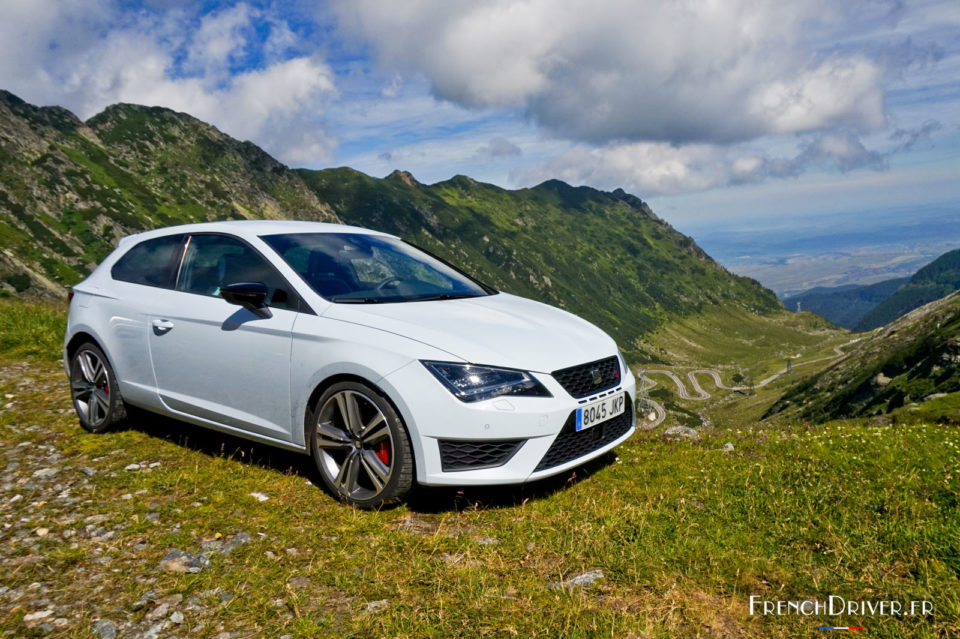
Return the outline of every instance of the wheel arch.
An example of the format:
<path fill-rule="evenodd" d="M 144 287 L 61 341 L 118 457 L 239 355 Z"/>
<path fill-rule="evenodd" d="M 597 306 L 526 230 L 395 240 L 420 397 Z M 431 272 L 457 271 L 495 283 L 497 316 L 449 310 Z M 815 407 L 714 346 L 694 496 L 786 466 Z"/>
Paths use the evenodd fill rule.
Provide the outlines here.
<path fill-rule="evenodd" d="M 110 358 L 100 341 L 92 334 L 84 330 L 79 330 L 71 337 L 65 348 L 66 359 L 66 363 L 69 363 L 73 356 L 82 344 L 89 342 L 96 346 L 108 357 L 108 363 Z"/>
<path fill-rule="evenodd" d="M 307 400 L 303 418 L 304 438 L 304 445 L 308 454 L 312 454 L 312 445 L 311 441 L 312 431 L 312 420 L 319 400 L 323 393 L 333 385 L 342 382 L 355 382 L 369 386 L 382 396 L 391 406 L 401 420 L 404 420 L 404 427 L 408 437 L 412 437 L 409 426 L 405 422 L 403 414 L 396 403 L 382 386 L 360 375 L 349 373 L 339 373 L 328 376 L 316 385 Z"/>

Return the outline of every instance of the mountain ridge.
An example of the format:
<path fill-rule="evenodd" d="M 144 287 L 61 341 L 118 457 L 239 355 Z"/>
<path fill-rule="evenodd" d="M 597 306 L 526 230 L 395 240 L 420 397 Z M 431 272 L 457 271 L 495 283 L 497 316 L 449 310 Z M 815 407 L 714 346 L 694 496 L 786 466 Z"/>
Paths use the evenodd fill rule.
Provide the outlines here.
<path fill-rule="evenodd" d="M 779 312 L 782 308 L 772 293 L 753 280 L 734 275 L 713 260 L 695 242 L 659 218 L 642 199 L 620 189 L 608 192 L 551 179 L 530 188 L 510 190 L 460 175 L 427 186 L 400 169 L 380 179 L 346 167 L 317 170 L 288 168 L 251 142 L 237 140 L 190 115 L 164 108 L 127 104 L 111 105 L 84 122 L 61 107 L 34 107 L 8 92 L 0 92 L 0 285 L 10 292 L 55 296 L 80 279 L 111 250 L 120 236 L 159 226 L 219 219 L 287 218 L 350 223 L 401 235 L 464 267 L 498 288 L 564 307 L 604 327 L 628 350 L 640 351 L 638 338 L 672 318 L 689 316 L 718 305 L 760 313 Z"/>
<path fill-rule="evenodd" d="M 944 253 L 920 269 L 902 286 L 867 312 L 853 328 L 858 331 L 868 331 L 882 326 L 899 317 L 930 302 L 950 294 L 960 288 L 960 248 Z"/>
<path fill-rule="evenodd" d="M 834 419 L 886 414 L 908 405 L 960 391 L 960 290 L 913 310 L 863 338 L 853 350 L 826 369 L 795 384 L 766 412 L 764 418 L 785 414 L 821 422 Z"/>

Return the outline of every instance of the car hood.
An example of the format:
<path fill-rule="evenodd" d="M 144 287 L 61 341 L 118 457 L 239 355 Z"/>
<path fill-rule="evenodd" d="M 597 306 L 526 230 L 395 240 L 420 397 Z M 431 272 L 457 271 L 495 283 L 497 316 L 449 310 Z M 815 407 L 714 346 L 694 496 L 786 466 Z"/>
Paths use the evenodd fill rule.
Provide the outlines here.
<path fill-rule="evenodd" d="M 616 353 L 616 344 L 607 334 L 592 324 L 572 314 L 548 305 L 512 295 L 500 293 L 495 295 L 465 299 L 359 305 L 333 304 L 323 315 L 328 318 L 342 320 L 382 330 L 415 340 L 448 352 L 468 362 L 541 372 L 547 372 L 611 356 Z"/>

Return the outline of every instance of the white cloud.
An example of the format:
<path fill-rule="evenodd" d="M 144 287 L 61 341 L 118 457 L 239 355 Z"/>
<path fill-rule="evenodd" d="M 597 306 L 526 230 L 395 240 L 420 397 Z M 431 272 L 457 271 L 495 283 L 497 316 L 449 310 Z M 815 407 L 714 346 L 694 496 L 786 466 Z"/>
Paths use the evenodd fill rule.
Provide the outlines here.
<path fill-rule="evenodd" d="M 7 21 L 0 28 L 0 84 L 28 101 L 66 106 L 85 119 L 111 103 L 124 102 L 161 106 L 188 113 L 213 124 L 234 137 L 253 140 L 283 161 L 294 164 L 331 160 L 337 143 L 322 128 L 321 118 L 328 102 L 336 96 L 333 70 L 316 56 L 282 57 L 293 45 L 295 36 L 287 24 L 277 16 L 240 4 L 196 18 L 178 10 L 157 14 L 142 12 L 125 13 L 115 4 L 58 3 L 41 0 L 30 10 L 16 5 L 11 8 L 22 12 L 16 17 L 26 34 L 18 36 Z M 262 54 L 265 64 L 247 69 L 242 61 L 254 54 Z M 30 66 L 18 65 L 18 56 L 33 56 Z M 255 34 L 258 25 L 268 30 L 265 39 Z"/>
<path fill-rule="evenodd" d="M 237 56 L 242 54 L 248 43 L 248 34 L 252 26 L 252 20 L 256 12 L 247 5 L 243 3 L 209 14 L 202 18 L 198 27 L 192 36 L 184 66 L 188 71 L 199 71 L 211 75 L 227 72 L 231 62 L 235 61 Z"/>
<path fill-rule="evenodd" d="M 802 137 L 794 154 L 789 156 L 776 156 L 740 145 L 729 147 L 713 144 L 674 145 L 661 142 L 618 143 L 592 148 L 582 144 L 574 146 L 551 160 L 515 173 L 514 177 L 519 183 L 530 184 L 556 177 L 574 184 L 586 184 L 609 189 L 621 187 L 646 195 L 667 195 L 708 190 L 716 187 L 762 181 L 769 177 L 795 178 L 811 170 L 835 170 L 842 173 L 863 168 L 884 172 L 888 167 L 888 154 L 867 149 L 857 135 L 849 129 L 835 129 Z"/>
<path fill-rule="evenodd" d="M 508 157 L 518 157 L 522 155 L 522 150 L 516 145 L 509 140 L 501 136 L 490 139 L 487 143 L 477 148 L 473 158 L 479 161 L 484 161 Z"/>
<path fill-rule="evenodd" d="M 426 74 L 437 97 L 470 107 L 524 107 L 533 119 L 556 136 L 596 144 L 627 141 L 656 141 L 676 144 L 736 142 L 771 134 L 809 131 L 843 125 L 867 132 L 885 125 L 883 94 L 879 84 L 884 70 L 863 54 L 836 52 L 824 56 L 804 49 L 802 38 L 817 25 L 857 19 L 820 0 L 786 3 L 733 0 L 726 2 L 662 2 L 658 0 L 497 0 L 481 3 L 464 0 L 425 0 L 403 3 L 355 0 L 336 5 L 346 33 L 361 35 L 376 50 L 385 69 Z"/>
<path fill-rule="evenodd" d="M 557 178 L 576 185 L 583 184 L 610 189 L 621 187 L 640 194 L 668 194 L 709 189 L 726 181 L 724 152 L 716 145 L 699 144 L 676 147 L 668 143 L 635 142 L 592 148 L 579 144 L 548 162 L 523 170 L 516 177 L 520 183 L 538 183 L 548 179 Z"/>

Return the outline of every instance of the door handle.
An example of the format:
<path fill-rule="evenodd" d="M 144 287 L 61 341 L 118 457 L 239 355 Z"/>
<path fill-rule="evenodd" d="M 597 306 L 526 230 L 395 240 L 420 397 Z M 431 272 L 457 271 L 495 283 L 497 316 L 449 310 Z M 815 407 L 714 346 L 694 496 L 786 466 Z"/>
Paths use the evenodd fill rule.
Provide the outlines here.
<path fill-rule="evenodd" d="M 161 319 L 157 319 L 152 322 L 155 333 L 160 334 L 165 333 L 174 327 L 174 323 L 168 320 Z"/>

